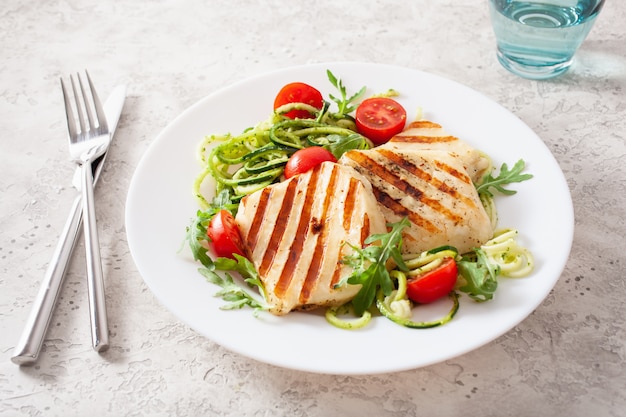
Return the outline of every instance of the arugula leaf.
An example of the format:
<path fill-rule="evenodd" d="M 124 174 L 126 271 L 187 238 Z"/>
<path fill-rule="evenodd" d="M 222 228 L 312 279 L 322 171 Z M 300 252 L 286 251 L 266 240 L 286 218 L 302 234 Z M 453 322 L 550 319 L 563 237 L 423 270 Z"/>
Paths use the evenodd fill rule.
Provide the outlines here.
<path fill-rule="evenodd" d="M 192 221 L 191 225 L 186 228 L 186 238 L 192 253 L 194 260 L 199 261 L 206 267 L 211 267 L 214 261 L 208 256 L 206 243 L 208 242 L 207 230 L 209 222 L 214 215 L 222 209 L 232 210 L 233 206 L 231 200 L 229 190 L 223 190 L 215 196 L 212 202 L 206 210 L 198 210 L 196 214 L 196 218 Z"/>
<path fill-rule="evenodd" d="M 240 274 L 247 284 L 258 287 L 260 293 L 265 299 L 265 290 L 254 264 L 247 258 L 237 254 L 233 254 L 235 260 L 228 258 L 218 258 L 215 262 L 216 269 L 224 271 L 234 271 Z"/>
<path fill-rule="evenodd" d="M 199 261 L 206 267 L 210 267 L 213 263 L 212 259 L 208 256 L 207 251 L 206 243 L 208 239 L 207 234 L 207 228 L 210 220 L 214 213 L 198 210 L 196 214 L 196 218 L 192 221 L 192 224 L 186 228 L 186 238 L 192 253 L 194 260 Z"/>
<path fill-rule="evenodd" d="M 369 143 L 366 138 L 358 133 L 354 133 L 346 136 L 333 134 L 326 137 L 328 144 L 324 145 L 323 147 L 330 151 L 338 160 L 345 152 L 356 149 L 360 150 L 369 149 Z"/>
<path fill-rule="evenodd" d="M 487 174 L 487 175 L 476 188 L 479 194 L 483 194 L 493 198 L 493 194 L 490 188 L 493 188 L 503 194 L 508 195 L 515 194 L 517 191 L 505 189 L 504 186 L 515 182 L 520 182 L 531 179 L 534 175 L 530 174 L 521 174 L 525 167 L 525 162 L 521 159 L 519 159 L 510 171 L 506 163 L 502 164 L 499 175 L 497 177 L 493 177 L 491 173 Z"/>
<path fill-rule="evenodd" d="M 331 94 L 328 96 L 338 105 L 338 112 L 333 116 L 336 118 L 342 118 L 355 110 L 358 105 L 353 103 L 365 94 L 366 88 L 364 85 L 357 93 L 348 98 L 347 95 L 347 91 L 341 79 L 336 78 L 329 69 L 327 71 L 327 75 L 330 82 L 340 93 L 341 97 L 336 97 Z"/>
<path fill-rule="evenodd" d="M 474 248 L 475 260 L 468 256 L 464 256 L 461 260 L 457 261 L 457 265 L 459 272 L 463 279 L 463 285 L 459 286 L 459 290 L 466 293 L 473 299 L 480 302 L 491 300 L 498 286 L 497 277 L 499 274 L 499 267 L 490 263 L 482 249 Z"/>
<path fill-rule="evenodd" d="M 362 287 L 352 301 L 356 316 L 361 316 L 374 302 L 377 291 L 380 287 L 385 295 L 389 295 L 393 289 L 393 284 L 387 268 L 387 262 L 391 257 L 396 263 L 398 268 L 404 271 L 408 270 L 402 258 L 400 250 L 402 242 L 402 230 L 410 224 L 407 217 L 396 223 L 390 224 L 391 231 L 383 234 L 374 234 L 365 239 L 366 244 L 381 242 L 376 245 L 370 245 L 362 249 L 351 245 L 355 252 L 343 258 L 342 262 L 354 268 L 354 272 L 348 277 L 337 285 L 339 286 L 346 282 L 355 285 L 360 284 Z"/>
<path fill-rule="evenodd" d="M 217 258 L 213 265 L 209 267 L 201 268 L 198 270 L 208 281 L 223 288 L 215 294 L 228 302 L 222 309 L 235 309 L 249 306 L 257 310 L 267 310 L 268 306 L 265 302 L 265 289 L 252 263 L 244 257 L 234 254 L 235 260 L 227 258 Z M 244 287 L 236 282 L 231 274 L 225 271 L 224 276 L 217 273 L 216 270 L 238 272 L 247 284 L 258 287 L 262 300 L 255 296 Z"/>

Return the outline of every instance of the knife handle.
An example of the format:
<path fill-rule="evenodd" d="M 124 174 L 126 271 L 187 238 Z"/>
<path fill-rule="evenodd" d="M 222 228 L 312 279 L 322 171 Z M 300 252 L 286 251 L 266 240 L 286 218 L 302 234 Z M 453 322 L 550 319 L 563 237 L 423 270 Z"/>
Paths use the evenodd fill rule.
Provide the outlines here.
<path fill-rule="evenodd" d="M 21 337 L 15 349 L 11 360 L 18 365 L 29 365 L 34 363 L 38 358 L 58 297 L 69 261 L 78 237 L 82 219 L 81 198 L 79 194 L 74 202 L 51 260 L 46 271 Z"/>

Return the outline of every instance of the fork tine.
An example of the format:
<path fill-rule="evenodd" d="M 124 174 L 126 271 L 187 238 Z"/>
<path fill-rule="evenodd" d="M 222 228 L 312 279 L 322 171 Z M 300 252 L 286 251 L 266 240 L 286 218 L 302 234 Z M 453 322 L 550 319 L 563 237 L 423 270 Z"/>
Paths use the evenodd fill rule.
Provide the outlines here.
<path fill-rule="evenodd" d="M 63 94 L 66 113 L 66 117 L 68 128 L 70 138 L 73 139 L 77 137 L 78 133 L 76 130 L 76 122 L 69 95 L 65 84 L 62 77 L 60 80 Z"/>
<path fill-rule="evenodd" d="M 83 101 L 84 107 L 87 117 L 89 124 L 89 130 L 95 129 L 95 124 L 92 111 L 91 101 L 90 101 L 86 90 L 83 84 L 82 78 L 78 72 L 77 74 L 78 84 L 79 84 Z"/>
<path fill-rule="evenodd" d="M 70 75 L 70 79 L 76 105 L 77 115 L 78 120 L 80 125 L 81 133 L 85 133 L 88 129 L 86 129 L 85 122 L 85 118 L 83 112 L 83 107 L 81 103 L 79 92 L 75 82 L 74 77 Z M 80 77 L 79 80 L 80 83 Z"/>
<path fill-rule="evenodd" d="M 100 133 L 108 133 L 108 126 L 105 114 L 99 98 L 96 91 L 88 72 L 85 69 L 85 71 L 91 92 L 98 122 L 99 128 Z"/>

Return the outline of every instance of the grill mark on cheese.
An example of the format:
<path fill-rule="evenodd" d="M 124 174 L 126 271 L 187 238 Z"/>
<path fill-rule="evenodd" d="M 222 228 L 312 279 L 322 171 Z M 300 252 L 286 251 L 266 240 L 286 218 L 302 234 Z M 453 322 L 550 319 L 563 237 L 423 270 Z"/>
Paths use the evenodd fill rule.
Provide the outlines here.
<path fill-rule="evenodd" d="M 361 182 L 355 178 L 350 178 L 349 190 L 346 199 L 343 223 L 344 229 L 347 233 L 352 228 L 352 222 L 353 212 L 355 205 L 355 199 L 358 192 L 362 186 Z M 341 245 L 338 249 L 338 253 L 336 258 L 338 261 L 333 272 L 333 276 L 330 282 L 331 287 L 333 287 L 340 282 L 342 265 L 341 260 L 343 257 L 342 248 Z M 365 244 L 364 242 L 370 234 L 370 222 L 367 213 L 364 213 L 363 222 L 360 228 L 359 241 L 362 248 Z"/>
<path fill-rule="evenodd" d="M 452 167 L 440 161 L 434 161 L 435 164 L 438 168 L 452 176 L 453 176 L 467 184 L 471 184 L 471 178 L 463 172 L 459 171 Z"/>
<path fill-rule="evenodd" d="M 258 205 L 254 214 L 248 234 L 243 238 L 246 240 L 247 246 L 249 250 L 249 257 L 253 253 L 256 247 L 258 242 L 259 234 L 261 227 L 270 198 L 271 194 L 271 188 L 264 188 L 260 197 Z"/>
<path fill-rule="evenodd" d="M 370 234 L 370 221 L 369 217 L 367 213 L 365 213 L 364 217 L 363 226 L 361 230 L 360 243 L 362 248 L 365 244 L 365 241 Z"/>
<path fill-rule="evenodd" d="M 290 218 L 290 211 L 292 207 L 298 182 L 296 181 L 291 181 L 289 183 L 284 196 L 272 233 L 259 268 L 259 273 L 265 276 L 272 265 Z"/>
<path fill-rule="evenodd" d="M 410 210 L 397 201 L 384 191 L 376 187 L 373 187 L 373 191 L 376 198 L 381 204 L 391 210 L 397 215 L 401 217 L 408 217 L 409 221 L 431 233 L 440 233 L 441 231 L 438 227 L 417 213 Z"/>
<path fill-rule="evenodd" d="M 287 260 L 284 265 L 274 291 L 277 297 L 283 297 L 290 285 L 293 277 L 293 272 L 296 268 L 302 254 L 305 241 L 308 234 L 310 225 L 312 224 L 311 213 L 312 204 L 316 190 L 320 169 L 318 168 L 312 170 L 306 189 L 306 193 L 304 199 L 302 212 L 299 218 L 295 237 L 289 250 L 289 254 Z"/>
<path fill-rule="evenodd" d="M 429 173 L 423 170 L 408 160 L 388 149 L 377 149 L 378 153 L 396 164 L 420 179 L 436 188 L 440 191 L 456 199 L 460 200 L 470 207 L 475 208 L 475 204 L 471 199 L 459 192 L 457 188 L 450 186 L 444 182 L 434 177 Z M 451 167 L 438 161 L 434 161 L 436 166 L 443 171 L 467 184 L 471 184 L 471 179 L 466 175 Z M 439 211 L 438 209 L 425 201 L 421 201 Z M 445 214 L 452 220 L 456 219 Z M 460 216 L 453 216 L 457 218 Z"/>
<path fill-rule="evenodd" d="M 330 288 L 332 288 L 340 281 L 342 264 L 340 261 L 342 257 L 342 249 L 341 244 L 337 249 L 337 253 L 335 258 L 333 259 L 337 259 L 337 260 L 330 283 Z"/>
<path fill-rule="evenodd" d="M 414 128 L 436 128 L 440 129 L 442 126 L 437 123 L 431 121 L 425 120 L 416 120 L 411 122 L 405 130 L 411 129 Z"/>
<path fill-rule="evenodd" d="M 449 135 L 439 135 L 433 134 L 429 135 L 417 134 L 421 132 L 414 132 L 415 130 L 426 129 L 430 129 L 434 130 L 443 128 L 439 124 L 425 120 L 412 121 L 403 132 L 391 138 L 389 142 L 396 143 L 418 143 L 425 144 L 454 142 L 459 140 L 457 137 Z"/>
<path fill-rule="evenodd" d="M 355 206 L 358 187 L 361 183 L 356 179 L 351 177 L 349 184 L 349 188 L 346 197 L 344 207 L 343 226 L 345 231 L 349 231 L 351 224 L 352 220 L 352 216 Z"/>
<path fill-rule="evenodd" d="M 335 165 L 333 165 L 322 208 L 322 212 L 318 223 L 318 232 L 316 235 L 316 240 L 314 252 L 300 293 L 299 300 L 300 304 L 306 304 L 309 299 L 317 281 L 318 281 L 323 259 L 327 248 L 327 237 L 329 230 L 328 224 L 329 210 L 335 190 L 337 185 L 338 169 Z"/>

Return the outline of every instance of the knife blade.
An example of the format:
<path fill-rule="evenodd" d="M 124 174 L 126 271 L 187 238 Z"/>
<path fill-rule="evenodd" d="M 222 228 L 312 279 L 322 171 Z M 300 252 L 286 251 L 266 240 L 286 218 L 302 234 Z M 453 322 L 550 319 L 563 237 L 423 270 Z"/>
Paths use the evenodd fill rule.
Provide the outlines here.
<path fill-rule="evenodd" d="M 78 239 L 80 228 L 82 224 L 82 202 L 80 193 L 74 201 L 51 261 L 48 266 L 32 308 L 19 341 L 15 348 L 11 361 L 19 365 L 31 365 L 37 361 L 57 300 L 73 250 Z M 126 87 L 122 85 L 115 88 L 108 98 L 104 105 L 104 109 L 112 140 L 122 111 L 126 96 Z M 101 157 L 93 163 L 94 177 L 94 185 L 96 184 L 101 173 L 108 150 Z"/>

